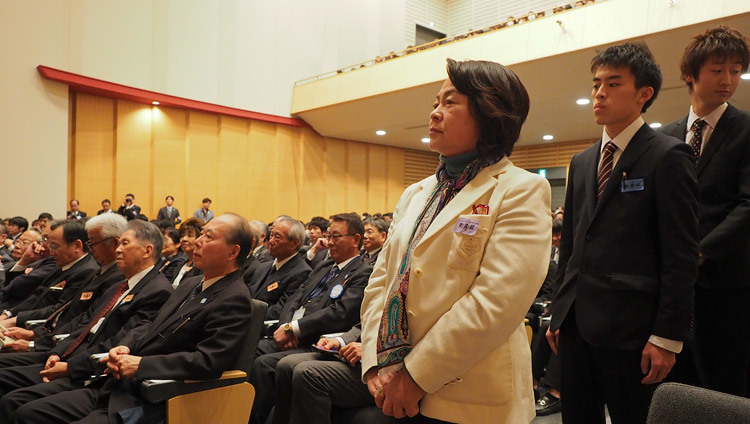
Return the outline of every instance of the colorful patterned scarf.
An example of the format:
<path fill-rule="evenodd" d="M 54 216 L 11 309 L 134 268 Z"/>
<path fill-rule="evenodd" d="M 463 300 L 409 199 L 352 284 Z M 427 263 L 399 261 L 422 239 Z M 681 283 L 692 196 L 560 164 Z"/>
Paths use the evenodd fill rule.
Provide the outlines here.
<path fill-rule="evenodd" d="M 456 194 L 484 168 L 497 162 L 501 158 L 484 158 L 480 157 L 469 163 L 461 174 L 455 178 L 450 178 L 446 169 L 446 162 L 441 162 L 436 171 L 438 183 L 428 199 L 424 208 L 416 221 L 405 253 L 402 259 L 397 277 L 400 281 L 398 287 L 387 299 L 379 328 L 377 347 L 377 357 L 380 373 L 395 371 L 403 367 L 403 361 L 405 357 L 412 349 L 409 334 L 409 325 L 406 313 L 406 305 L 410 276 L 412 255 L 414 250 L 435 218 L 445 206 L 449 202 L 454 198 Z"/>

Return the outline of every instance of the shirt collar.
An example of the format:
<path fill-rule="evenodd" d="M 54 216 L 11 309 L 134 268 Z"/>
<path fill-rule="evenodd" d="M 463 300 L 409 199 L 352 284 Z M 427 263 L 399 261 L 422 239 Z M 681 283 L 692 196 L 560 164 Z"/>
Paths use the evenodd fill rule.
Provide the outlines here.
<path fill-rule="evenodd" d="M 635 134 L 641 128 L 645 122 L 641 115 L 614 138 L 611 138 L 606 131 L 606 128 L 603 129 L 602 142 L 600 148 L 600 152 L 603 151 L 607 142 L 612 141 L 622 153 L 624 151 Z"/>
<path fill-rule="evenodd" d="M 716 126 L 721 117 L 728 107 L 728 103 L 724 101 L 724 103 L 705 116 L 700 118 L 694 111 L 692 105 L 690 108 L 689 114 L 687 122 L 687 131 L 689 132 L 695 120 L 702 118 L 713 130 Z"/>
<path fill-rule="evenodd" d="M 154 268 L 154 265 L 152 265 L 147 268 L 139 272 L 133 276 L 129 279 L 128 280 L 128 284 L 129 290 L 131 290 L 141 281 L 144 276 Z"/>
<path fill-rule="evenodd" d="M 220 279 L 224 277 L 226 275 L 220 275 L 222 276 L 215 277 L 208 280 L 204 280 L 202 284 L 202 291 L 204 291 L 214 284 L 215 283 Z"/>
<path fill-rule="evenodd" d="M 101 265 L 100 270 L 100 275 L 104 273 L 113 266 L 115 265 L 116 261 L 113 260 L 113 261 L 103 265 Z"/>
<path fill-rule="evenodd" d="M 379 252 L 382 248 L 382 246 L 372 251 L 367 251 L 365 248 L 366 254 L 367 252 L 370 256 L 374 255 Z"/>
<path fill-rule="evenodd" d="M 294 257 L 294 256 L 298 254 L 295 251 L 295 253 L 284 259 L 280 261 L 278 259 L 274 259 L 273 265 L 274 269 L 278 270 L 282 267 Z"/>
<path fill-rule="evenodd" d="M 343 270 L 348 264 L 356 258 L 360 256 L 358 255 L 355 256 L 344 261 L 340 263 L 336 263 L 336 266 L 338 266 L 339 270 Z"/>
<path fill-rule="evenodd" d="M 77 259 L 67 264 L 61 268 L 62 271 L 66 271 L 83 259 L 88 255 L 88 252 Z"/>

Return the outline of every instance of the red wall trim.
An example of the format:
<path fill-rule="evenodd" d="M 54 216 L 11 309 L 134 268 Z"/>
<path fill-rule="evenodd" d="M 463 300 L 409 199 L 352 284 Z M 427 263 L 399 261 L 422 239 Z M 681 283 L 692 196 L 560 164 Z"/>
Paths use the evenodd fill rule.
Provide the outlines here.
<path fill-rule="evenodd" d="M 127 86 L 80 75 L 44 66 L 38 64 L 37 69 L 42 76 L 47 79 L 67 84 L 73 91 L 96 95 L 105 97 L 123 99 L 151 105 L 153 101 L 158 101 L 160 106 L 164 106 L 187 109 L 252 119 L 301 127 L 312 128 L 305 121 L 295 118 L 284 117 L 245 110 L 159 93 Z"/>

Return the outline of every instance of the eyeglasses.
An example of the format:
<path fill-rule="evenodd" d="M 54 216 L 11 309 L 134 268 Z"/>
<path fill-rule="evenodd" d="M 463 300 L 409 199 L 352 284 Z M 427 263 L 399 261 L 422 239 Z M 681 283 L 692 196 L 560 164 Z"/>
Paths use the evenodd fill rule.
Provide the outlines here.
<path fill-rule="evenodd" d="M 349 236 L 353 236 L 357 234 L 348 234 L 330 233 L 326 232 L 323 236 L 327 239 L 331 240 L 331 238 L 334 242 L 338 242 L 342 237 Z"/>
<path fill-rule="evenodd" d="M 90 248 L 103 242 L 113 239 L 115 237 L 108 237 L 93 243 L 89 240 L 86 241 L 85 244 L 88 248 Z"/>
<path fill-rule="evenodd" d="M 48 243 L 47 246 L 48 250 L 52 253 L 55 253 L 58 248 L 59 250 L 60 246 L 57 245 L 52 243 Z"/>

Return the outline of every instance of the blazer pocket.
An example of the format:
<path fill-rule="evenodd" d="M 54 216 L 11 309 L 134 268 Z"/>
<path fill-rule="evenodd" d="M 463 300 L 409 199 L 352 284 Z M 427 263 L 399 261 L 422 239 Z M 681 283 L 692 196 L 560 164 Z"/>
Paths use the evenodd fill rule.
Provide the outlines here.
<path fill-rule="evenodd" d="M 458 220 L 465 219 L 478 222 L 478 227 L 473 234 L 469 234 L 457 231 L 454 223 L 451 245 L 448 255 L 448 265 L 450 268 L 465 269 L 478 269 L 479 264 L 488 238 L 491 230 L 492 217 L 488 215 L 478 215 L 468 214 L 458 216 Z"/>
<path fill-rule="evenodd" d="M 189 316 L 181 316 L 173 322 L 168 326 L 159 332 L 159 336 L 164 339 L 167 339 L 179 332 L 191 331 L 195 324 L 194 320 Z"/>
<path fill-rule="evenodd" d="M 448 383 L 436 393 L 437 396 L 453 402 L 480 405 L 503 405 L 509 402 L 514 396 L 514 367 L 511 350 L 511 342 L 506 342 L 477 363 L 464 375 Z"/>

